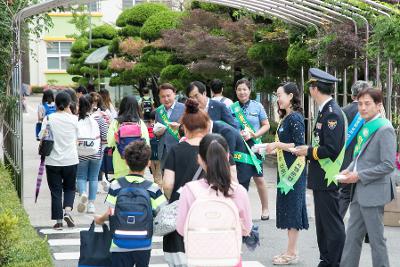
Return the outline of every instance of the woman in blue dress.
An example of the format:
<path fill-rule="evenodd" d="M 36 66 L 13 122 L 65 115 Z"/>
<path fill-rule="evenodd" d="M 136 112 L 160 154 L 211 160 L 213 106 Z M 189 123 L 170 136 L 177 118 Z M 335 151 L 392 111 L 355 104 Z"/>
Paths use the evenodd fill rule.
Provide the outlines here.
<path fill-rule="evenodd" d="M 276 150 L 278 154 L 278 163 L 279 161 L 279 150 L 283 152 L 283 158 L 282 162 L 286 163 L 286 175 L 287 179 L 282 179 L 281 175 L 285 171 L 278 171 L 278 182 L 276 208 L 276 214 L 277 218 L 276 223 L 277 228 L 282 229 L 287 229 L 288 233 L 288 245 L 285 252 L 273 258 L 272 263 L 275 265 L 286 265 L 298 263 L 297 244 L 299 230 L 308 229 L 309 225 L 308 221 L 306 205 L 306 185 L 305 162 L 304 158 L 298 158 L 290 152 L 293 147 L 305 144 L 305 132 L 304 119 L 302 112 L 300 94 L 296 84 L 292 83 L 286 83 L 277 89 L 279 112 L 281 118 L 281 122 L 277 132 L 279 138 L 273 143 L 267 145 L 267 153 Z M 291 170 L 291 166 L 296 164 L 299 167 L 297 172 L 293 171 L 295 166 Z M 285 188 L 280 186 L 286 182 L 289 186 Z"/>

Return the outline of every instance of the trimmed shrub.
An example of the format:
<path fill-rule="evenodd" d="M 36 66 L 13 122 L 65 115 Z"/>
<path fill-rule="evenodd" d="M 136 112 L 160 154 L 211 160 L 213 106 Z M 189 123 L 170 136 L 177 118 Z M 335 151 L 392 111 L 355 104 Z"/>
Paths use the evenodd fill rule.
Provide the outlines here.
<path fill-rule="evenodd" d="M 40 94 L 43 93 L 44 88 L 40 86 L 32 86 L 31 89 L 32 89 L 32 93 L 36 94 Z"/>
<path fill-rule="evenodd" d="M 141 38 L 147 40 L 153 41 L 161 37 L 161 32 L 164 30 L 168 30 L 176 28 L 179 24 L 182 17 L 182 12 L 167 11 L 163 11 L 155 14 L 148 18 L 141 29 L 140 34 Z"/>
<path fill-rule="evenodd" d="M 95 39 L 106 39 L 110 40 L 116 37 L 117 35 L 117 30 L 113 27 L 110 25 L 105 24 L 105 25 L 98 26 L 92 29 L 92 38 Z"/>
<path fill-rule="evenodd" d="M 178 78 L 180 73 L 186 69 L 188 69 L 183 65 L 169 65 L 162 70 L 160 76 L 161 82 L 167 82 Z"/>
<path fill-rule="evenodd" d="M 121 13 L 121 14 L 118 18 L 116 24 L 120 27 L 125 27 L 126 25 L 141 26 L 145 23 L 148 18 L 155 14 L 159 12 L 166 11 L 170 10 L 169 9 L 166 5 L 162 4 L 150 3 L 142 3 L 144 4 L 140 4 L 136 5 L 130 9 L 128 9 Z"/>
<path fill-rule="evenodd" d="M 0 263 L 1 267 L 46 267 L 53 266 L 52 259 L 49 248 L 46 241 L 41 239 L 31 225 L 27 214 L 21 205 L 8 171 L 0 164 L 0 232 L 1 240 L 0 251 L 4 246 L 4 240 L 13 241 L 7 245 L 9 245 L 6 255 L 6 261 Z M 3 233 L 12 230 L 12 234 L 7 236 Z M 0 254 L 4 255 L 2 251 Z"/>
<path fill-rule="evenodd" d="M 118 31 L 118 35 L 124 37 L 136 37 L 140 36 L 140 32 L 141 28 L 140 26 L 127 25 Z"/>
<path fill-rule="evenodd" d="M 81 53 L 86 51 L 89 47 L 89 43 L 87 38 L 85 37 L 80 37 L 82 38 L 78 38 L 72 45 L 71 50 L 72 53 L 81 54 Z"/>

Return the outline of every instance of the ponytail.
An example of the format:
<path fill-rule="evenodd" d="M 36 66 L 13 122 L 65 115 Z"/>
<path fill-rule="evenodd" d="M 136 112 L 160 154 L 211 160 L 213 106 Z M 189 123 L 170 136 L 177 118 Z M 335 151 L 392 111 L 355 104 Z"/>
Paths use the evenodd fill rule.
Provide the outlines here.
<path fill-rule="evenodd" d="M 231 177 L 230 166 L 228 158 L 229 149 L 227 144 L 224 138 L 217 134 L 209 134 L 204 137 L 200 143 L 199 152 L 200 156 L 206 164 L 207 168 L 206 179 L 208 183 L 214 190 L 222 192 L 225 197 L 229 197 L 229 192 L 231 188 Z"/>

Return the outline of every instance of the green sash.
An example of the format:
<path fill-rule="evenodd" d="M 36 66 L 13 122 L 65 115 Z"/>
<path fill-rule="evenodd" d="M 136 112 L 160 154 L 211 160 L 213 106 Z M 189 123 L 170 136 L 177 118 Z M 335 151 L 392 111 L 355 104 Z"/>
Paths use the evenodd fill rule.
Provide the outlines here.
<path fill-rule="evenodd" d="M 250 130 L 251 131 L 254 133 L 255 133 L 254 127 L 252 126 L 243 112 L 242 108 L 240 106 L 239 101 L 238 101 L 231 105 L 231 108 L 236 117 L 243 128 L 244 129 L 248 131 Z M 256 144 L 261 144 L 261 138 L 256 138 L 258 139 L 251 138 L 254 142 Z"/>
<path fill-rule="evenodd" d="M 325 180 L 327 180 L 327 186 L 330 186 L 332 182 L 338 185 L 338 183 L 335 177 L 339 173 L 344 160 L 345 153 L 346 147 L 346 139 L 343 146 L 343 147 L 341 151 L 335 161 L 332 161 L 329 157 L 324 159 L 319 159 L 318 161 L 321 167 L 325 172 Z M 319 143 L 317 140 L 315 135 L 313 135 L 312 138 L 312 147 L 319 147 Z M 347 118 L 345 114 L 343 114 L 345 122 L 345 129 L 344 133 L 347 140 Z M 315 122 L 317 121 L 316 119 Z"/>
<path fill-rule="evenodd" d="M 259 160 L 255 154 L 251 149 L 243 138 L 242 139 L 245 144 L 249 154 L 248 154 L 241 152 L 235 151 L 233 157 L 235 162 L 238 162 L 248 164 L 255 166 L 257 173 L 261 174 L 262 170 L 261 166 L 262 162 L 263 161 Z"/>
<path fill-rule="evenodd" d="M 178 141 L 179 141 L 179 135 L 177 130 L 173 130 L 169 125 L 170 121 L 168 117 L 167 112 L 164 106 L 164 105 L 159 106 L 156 110 L 159 115 L 161 119 L 162 124 L 166 126 L 167 131 Z"/>
<path fill-rule="evenodd" d="M 286 195 L 292 190 L 294 190 L 294 186 L 299 179 L 305 167 L 305 157 L 297 157 L 293 164 L 288 169 L 284 156 L 283 149 L 276 149 L 277 154 L 279 181 L 277 188 L 280 189 L 281 193 Z M 280 142 L 278 134 L 278 130 L 277 131 L 275 137 L 275 142 Z M 278 129 L 280 125 L 278 125 Z"/>
<path fill-rule="evenodd" d="M 381 127 L 387 125 L 391 125 L 391 123 L 389 120 L 382 118 L 378 118 L 364 124 L 364 125 L 359 132 L 357 136 L 357 143 L 355 147 L 353 155 L 355 159 L 359 154 L 360 153 L 363 146 L 374 133 Z"/>

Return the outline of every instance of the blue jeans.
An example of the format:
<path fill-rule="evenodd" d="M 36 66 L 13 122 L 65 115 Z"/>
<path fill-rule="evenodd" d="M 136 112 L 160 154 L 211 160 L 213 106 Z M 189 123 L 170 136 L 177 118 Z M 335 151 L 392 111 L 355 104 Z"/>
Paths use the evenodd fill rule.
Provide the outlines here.
<path fill-rule="evenodd" d="M 89 181 L 89 195 L 88 197 L 90 201 L 95 201 L 98 185 L 98 177 L 100 169 L 101 164 L 101 160 L 99 159 L 92 159 L 90 160 L 80 161 L 78 165 L 77 172 L 77 184 L 79 192 L 79 194 L 86 193 L 87 193 L 87 181 Z"/>

